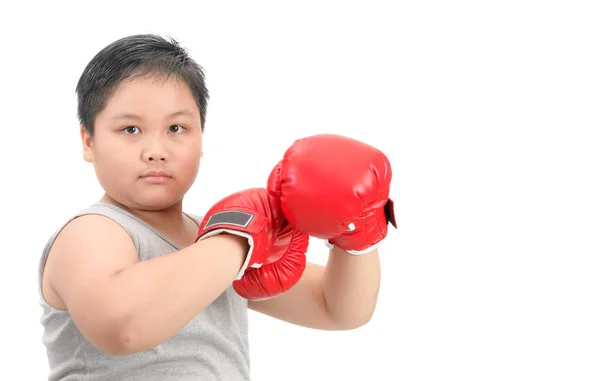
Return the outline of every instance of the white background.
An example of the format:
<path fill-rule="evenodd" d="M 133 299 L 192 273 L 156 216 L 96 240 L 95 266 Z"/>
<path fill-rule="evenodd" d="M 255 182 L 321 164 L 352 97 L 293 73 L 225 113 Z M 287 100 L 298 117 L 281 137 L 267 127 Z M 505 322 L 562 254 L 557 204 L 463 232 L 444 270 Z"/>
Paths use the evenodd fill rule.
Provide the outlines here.
<path fill-rule="evenodd" d="M 254 380 L 600 380 L 600 40 L 599 13 L 593 1 L 561 1 L 263 2 L 140 2 L 82 2 L 76 6 L 42 1 L 2 6 L 0 146 L 2 214 L 0 347 L 1 379 L 42 380 L 48 375 L 36 287 L 38 258 L 46 241 L 64 219 L 102 196 L 91 166 L 82 159 L 76 115 L 75 85 L 82 70 L 95 53 L 113 40 L 129 34 L 151 32 L 176 37 L 205 69 L 211 96 L 200 177 L 187 197 L 186 210 L 200 215 L 221 196 L 245 187 L 263 185 L 269 171 L 293 139 L 320 132 L 339 133 L 369 142 L 387 153 L 393 166 L 392 190 L 399 225 L 381 250 L 383 278 L 379 304 L 373 320 L 360 330 L 345 332 L 315 332 L 251 313 L 252 368 Z M 311 242 L 309 260 L 325 263 L 326 250 L 320 241 Z M 234 146 L 223 144 L 235 135 Z"/>

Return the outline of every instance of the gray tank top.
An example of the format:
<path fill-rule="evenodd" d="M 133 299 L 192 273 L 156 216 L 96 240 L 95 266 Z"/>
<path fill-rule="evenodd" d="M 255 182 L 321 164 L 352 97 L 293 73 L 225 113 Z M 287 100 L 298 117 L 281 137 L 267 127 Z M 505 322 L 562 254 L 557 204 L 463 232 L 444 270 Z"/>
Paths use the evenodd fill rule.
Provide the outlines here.
<path fill-rule="evenodd" d="M 165 342 L 147 351 L 128 355 L 109 355 L 97 349 L 86 340 L 74 323 L 68 311 L 59 310 L 47 304 L 42 295 L 41 281 L 48 253 L 56 237 L 66 224 L 78 216 L 89 214 L 98 214 L 113 219 L 125 229 L 135 244 L 140 260 L 146 260 L 168 254 L 182 248 L 167 239 L 159 232 L 135 216 L 116 206 L 99 202 L 77 213 L 56 231 L 45 246 L 40 262 L 38 287 L 42 309 L 41 323 L 43 327 L 42 341 L 46 347 L 50 371 L 48 381 L 135 381 L 191 381 L 212 380 L 243 381 L 250 380 L 250 363 L 249 358 L 247 301 L 237 295 L 231 286 L 175 335 Z M 188 215 L 199 224 L 200 218 Z"/>

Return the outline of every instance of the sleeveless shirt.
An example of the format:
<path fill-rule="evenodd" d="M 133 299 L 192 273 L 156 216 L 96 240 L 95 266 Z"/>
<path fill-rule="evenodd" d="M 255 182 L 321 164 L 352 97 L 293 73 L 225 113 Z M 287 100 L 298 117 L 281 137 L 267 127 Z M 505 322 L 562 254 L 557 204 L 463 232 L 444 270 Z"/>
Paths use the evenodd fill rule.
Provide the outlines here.
<path fill-rule="evenodd" d="M 42 276 L 48 253 L 60 231 L 71 221 L 79 216 L 91 214 L 103 215 L 117 222 L 131 237 L 141 261 L 169 254 L 182 248 L 167 239 L 158 231 L 137 217 L 114 205 L 98 202 L 77 213 L 55 231 L 46 244 L 39 265 L 38 287 L 42 312 L 40 321 L 43 327 L 42 341 L 46 348 L 50 371 L 48 377 L 49 381 L 187 381 L 239 381 L 250 380 L 247 301 L 237 295 L 231 286 L 176 334 L 165 342 L 147 351 L 126 355 L 109 355 L 92 346 L 77 328 L 68 311 L 56 309 L 47 303 L 42 294 Z M 202 220 L 196 216 L 185 214 L 198 223 Z"/>

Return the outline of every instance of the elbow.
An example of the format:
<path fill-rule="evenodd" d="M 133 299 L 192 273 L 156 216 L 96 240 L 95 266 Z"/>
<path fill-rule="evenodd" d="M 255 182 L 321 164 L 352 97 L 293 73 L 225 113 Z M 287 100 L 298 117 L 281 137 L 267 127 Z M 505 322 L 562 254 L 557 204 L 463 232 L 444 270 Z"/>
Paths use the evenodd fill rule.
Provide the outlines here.
<path fill-rule="evenodd" d="M 124 318 L 124 316 L 114 313 L 111 317 L 106 316 L 94 326 L 104 328 L 100 330 L 93 330 L 89 338 L 90 343 L 99 350 L 109 355 L 129 355 L 146 350 L 147 348 L 143 347 L 144 343 L 137 331 L 131 319 Z"/>
<path fill-rule="evenodd" d="M 136 325 L 130 319 L 126 319 L 119 324 L 105 350 L 106 353 L 112 355 L 129 355 L 148 350 L 152 348 L 148 335 L 142 336 L 140 330 L 136 329 Z"/>
<path fill-rule="evenodd" d="M 354 330 L 362 327 L 369 323 L 374 315 L 375 309 L 375 305 L 371 306 L 363 306 L 363 308 L 349 308 L 335 312 L 328 308 L 329 317 L 332 325 L 337 330 Z"/>
<path fill-rule="evenodd" d="M 347 329 L 352 330 L 357 329 L 362 327 L 366 325 L 370 322 L 373 315 L 372 313 L 370 314 L 359 317 L 353 321 L 353 324 Z"/>
<path fill-rule="evenodd" d="M 129 355 L 134 354 L 143 350 L 133 339 L 133 337 L 128 331 L 124 331 L 114 335 L 112 339 L 105 342 L 103 346 L 98 348 L 107 354 L 112 355 Z"/>
<path fill-rule="evenodd" d="M 102 332 L 99 332 L 97 336 L 89 338 L 90 343 L 100 351 L 110 355 L 129 355 L 140 351 L 130 332 L 120 327 L 116 327 L 113 329 Z"/>
<path fill-rule="evenodd" d="M 362 327 L 368 324 L 371 320 L 373 316 L 373 312 L 369 312 L 371 313 L 364 315 L 361 319 L 357 319 L 357 320 L 353 329 L 361 328 Z"/>
<path fill-rule="evenodd" d="M 335 325 L 337 328 L 337 330 L 346 330 L 344 331 L 354 330 L 358 329 L 364 326 L 370 322 L 373 316 L 374 311 L 371 311 L 360 314 L 357 313 L 344 318 L 340 318 L 336 319 Z"/>
<path fill-rule="evenodd" d="M 135 340 L 134 337 L 127 332 L 123 332 L 115 335 L 113 338 L 97 344 L 96 348 L 109 355 L 116 356 L 130 355 L 148 350 L 149 347 L 144 346 L 144 343 L 139 340 Z"/>

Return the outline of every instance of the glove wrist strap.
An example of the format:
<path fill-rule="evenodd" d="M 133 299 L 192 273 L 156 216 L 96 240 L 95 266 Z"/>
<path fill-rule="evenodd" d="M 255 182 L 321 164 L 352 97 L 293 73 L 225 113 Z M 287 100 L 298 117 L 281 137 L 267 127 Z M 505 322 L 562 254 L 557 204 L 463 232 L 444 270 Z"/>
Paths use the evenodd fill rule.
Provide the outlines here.
<path fill-rule="evenodd" d="M 378 242 L 366 248 L 358 250 L 351 250 L 340 247 L 340 249 L 341 249 L 352 255 L 364 255 L 369 253 L 377 249 L 383 244 L 384 240 L 383 239 Z M 323 241 L 329 249 L 333 249 L 336 245 L 332 243 L 328 240 Z"/>

